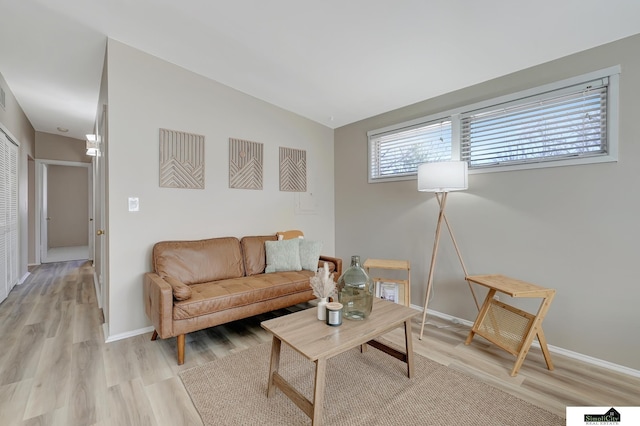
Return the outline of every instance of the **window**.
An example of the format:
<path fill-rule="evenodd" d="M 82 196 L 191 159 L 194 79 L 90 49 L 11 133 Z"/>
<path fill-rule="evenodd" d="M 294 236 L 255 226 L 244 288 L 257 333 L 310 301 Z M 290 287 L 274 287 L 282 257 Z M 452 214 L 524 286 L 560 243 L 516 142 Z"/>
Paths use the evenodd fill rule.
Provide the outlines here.
<path fill-rule="evenodd" d="M 389 180 L 389 178 L 401 178 L 415 175 L 420 164 L 431 161 L 442 161 L 451 159 L 451 118 L 423 122 L 395 129 L 369 134 L 369 182 L 380 180 Z"/>
<path fill-rule="evenodd" d="M 466 106 L 431 116 L 368 132 L 369 146 L 369 183 L 413 179 L 419 165 L 425 162 L 458 159 L 468 162 L 470 173 L 474 173 L 581 164 L 610 161 L 617 161 L 617 120 L 618 86 L 620 67 L 616 66 L 581 76 Z"/>
<path fill-rule="evenodd" d="M 462 115 L 461 158 L 469 162 L 469 169 L 527 163 L 534 163 L 608 154 L 607 111 L 608 78 L 601 79 L 523 99 L 519 99 L 503 105 L 497 105 Z"/>

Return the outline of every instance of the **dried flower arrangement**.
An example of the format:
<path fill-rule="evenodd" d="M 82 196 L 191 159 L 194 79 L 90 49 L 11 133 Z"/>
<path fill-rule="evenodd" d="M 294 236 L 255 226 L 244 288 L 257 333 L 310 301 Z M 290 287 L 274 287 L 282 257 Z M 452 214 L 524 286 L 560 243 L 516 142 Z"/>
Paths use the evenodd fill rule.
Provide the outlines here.
<path fill-rule="evenodd" d="M 327 298 L 332 296 L 336 291 L 336 284 L 333 279 L 334 274 L 329 274 L 329 269 L 328 264 L 329 263 L 325 262 L 323 268 L 319 269 L 315 274 L 315 276 L 310 278 L 310 285 L 312 288 L 314 296 L 318 298 Z"/>

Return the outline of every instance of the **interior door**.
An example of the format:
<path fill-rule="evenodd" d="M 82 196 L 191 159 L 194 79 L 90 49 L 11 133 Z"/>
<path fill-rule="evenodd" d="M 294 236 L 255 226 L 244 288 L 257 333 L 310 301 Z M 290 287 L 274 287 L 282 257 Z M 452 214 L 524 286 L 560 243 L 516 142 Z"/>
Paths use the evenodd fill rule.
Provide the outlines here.
<path fill-rule="evenodd" d="M 89 213 L 88 230 L 89 260 L 94 260 L 95 256 L 95 237 L 94 220 L 95 212 L 94 189 L 94 176 L 93 167 L 88 169 L 88 188 L 89 192 L 88 194 L 89 204 L 88 208 Z"/>
<path fill-rule="evenodd" d="M 0 303 L 4 300 L 18 280 L 19 247 L 18 234 L 19 227 L 18 212 L 18 147 L 5 136 L 4 132 L 0 131 Z"/>
<path fill-rule="evenodd" d="M 9 227 L 7 219 L 8 215 L 8 199 L 9 183 L 8 174 L 9 168 L 7 152 L 7 144 L 9 143 L 0 131 L 0 303 L 8 296 L 8 244 Z"/>

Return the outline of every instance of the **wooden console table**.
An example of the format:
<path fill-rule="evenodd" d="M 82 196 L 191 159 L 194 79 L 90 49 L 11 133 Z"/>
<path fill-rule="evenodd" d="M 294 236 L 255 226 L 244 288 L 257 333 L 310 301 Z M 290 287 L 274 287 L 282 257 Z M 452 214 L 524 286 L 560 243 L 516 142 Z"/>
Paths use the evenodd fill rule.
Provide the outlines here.
<path fill-rule="evenodd" d="M 475 283 L 487 287 L 489 290 L 472 328 L 464 344 L 469 345 L 475 334 L 478 334 L 501 348 L 517 357 L 515 364 L 511 372 L 511 376 L 516 376 L 524 360 L 535 337 L 537 337 L 546 363 L 549 370 L 554 370 L 553 365 L 542 328 L 542 322 L 555 295 L 555 290 L 539 286 L 501 275 L 478 275 L 465 277 L 469 283 Z M 500 292 L 515 298 L 543 298 L 536 316 L 494 299 L 495 292 Z"/>

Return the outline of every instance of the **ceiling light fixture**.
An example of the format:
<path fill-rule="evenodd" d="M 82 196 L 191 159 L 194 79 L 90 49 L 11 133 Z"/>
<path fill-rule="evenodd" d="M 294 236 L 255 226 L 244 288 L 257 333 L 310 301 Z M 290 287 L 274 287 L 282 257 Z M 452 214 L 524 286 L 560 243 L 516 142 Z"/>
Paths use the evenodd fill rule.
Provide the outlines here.
<path fill-rule="evenodd" d="M 68 128 L 60 127 L 61 126 L 57 127 L 57 130 L 62 133 L 66 133 L 70 130 Z"/>

